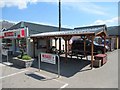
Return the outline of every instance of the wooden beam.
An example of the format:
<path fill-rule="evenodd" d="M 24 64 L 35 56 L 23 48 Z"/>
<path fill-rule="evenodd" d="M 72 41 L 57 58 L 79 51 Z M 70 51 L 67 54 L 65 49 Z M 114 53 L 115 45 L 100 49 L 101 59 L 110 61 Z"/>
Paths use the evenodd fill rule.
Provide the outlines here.
<path fill-rule="evenodd" d="M 106 36 L 104 36 L 104 55 L 106 52 L 106 46 L 105 48 L 106 44 Z"/>
<path fill-rule="evenodd" d="M 91 70 L 93 67 L 93 57 L 94 59 L 93 55 L 94 49 L 93 39 L 94 41 L 94 36 L 92 36 L 91 42 L 92 40 L 91 45 Z"/>

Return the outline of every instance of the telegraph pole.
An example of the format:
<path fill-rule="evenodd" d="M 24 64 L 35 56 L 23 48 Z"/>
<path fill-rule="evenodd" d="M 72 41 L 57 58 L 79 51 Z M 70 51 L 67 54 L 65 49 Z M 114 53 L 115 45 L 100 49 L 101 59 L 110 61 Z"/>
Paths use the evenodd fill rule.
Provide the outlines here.
<path fill-rule="evenodd" d="M 59 0 L 59 31 L 61 31 L 61 0 Z M 59 38 L 59 50 L 61 53 L 61 38 Z"/>

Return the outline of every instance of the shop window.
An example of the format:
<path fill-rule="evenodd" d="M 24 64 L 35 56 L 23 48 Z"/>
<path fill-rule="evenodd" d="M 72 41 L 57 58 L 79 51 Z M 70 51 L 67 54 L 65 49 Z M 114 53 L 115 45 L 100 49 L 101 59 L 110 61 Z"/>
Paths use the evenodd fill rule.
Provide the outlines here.
<path fill-rule="evenodd" d="M 47 41 L 44 39 L 41 39 L 37 40 L 37 49 L 46 49 L 48 45 L 49 48 L 50 44 L 50 40 L 47 40 Z"/>
<path fill-rule="evenodd" d="M 12 46 L 12 40 L 10 39 L 3 39 L 2 42 L 2 48 L 5 49 L 10 49 Z"/>

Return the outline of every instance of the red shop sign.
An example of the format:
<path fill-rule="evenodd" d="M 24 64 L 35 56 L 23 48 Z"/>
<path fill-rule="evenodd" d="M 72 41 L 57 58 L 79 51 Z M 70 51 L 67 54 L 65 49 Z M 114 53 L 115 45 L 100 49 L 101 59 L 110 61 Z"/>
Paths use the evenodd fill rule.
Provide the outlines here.
<path fill-rule="evenodd" d="M 4 35 L 5 37 L 14 36 L 14 32 L 5 32 Z"/>
<path fill-rule="evenodd" d="M 21 37 L 25 37 L 25 30 L 23 28 L 21 31 Z"/>

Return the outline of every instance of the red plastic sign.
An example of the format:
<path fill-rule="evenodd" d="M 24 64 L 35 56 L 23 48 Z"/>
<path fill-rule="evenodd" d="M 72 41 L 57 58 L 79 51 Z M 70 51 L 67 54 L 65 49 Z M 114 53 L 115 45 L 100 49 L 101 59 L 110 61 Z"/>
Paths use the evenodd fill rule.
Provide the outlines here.
<path fill-rule="evenodd" d="M 5 32 L 4 35 L 4 37 L 14 36 L 14 32 Z"/>
<path fill-rule="evenodd" d="M 23 28 L 21 31 L 21 37 L 25 37 L 25 30 Z"/>

